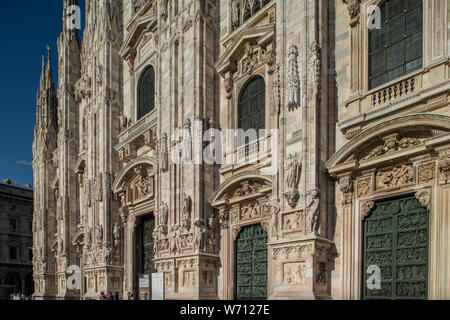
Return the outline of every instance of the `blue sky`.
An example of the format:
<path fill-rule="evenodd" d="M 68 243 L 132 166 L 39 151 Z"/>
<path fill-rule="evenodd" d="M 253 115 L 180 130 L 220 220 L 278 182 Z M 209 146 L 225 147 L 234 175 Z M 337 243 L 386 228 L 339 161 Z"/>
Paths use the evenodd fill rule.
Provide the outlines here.
<path fill-rule="evenodd" d="M 33 134 L 35 122 L 36 94 L 38 88 L 41 68 L 41 56 L 46 54 L 46 45 L 49 44 L 52 50 L 52 64 L 55 84 L 57 80 L 57 46 L 56 42 L 62 28 L 62 16 L 63 0 L 28 1 L 6 0 L 0 0 L 0 37 L 1 41 L 0 60 L 0 148 L 1 152 L 0 161 L 0 180 L 8 178 L 24 184 L 33 184 L 33 175 L 31 166 Z M 18 164 L 23 161 L 30 165 Z"/>

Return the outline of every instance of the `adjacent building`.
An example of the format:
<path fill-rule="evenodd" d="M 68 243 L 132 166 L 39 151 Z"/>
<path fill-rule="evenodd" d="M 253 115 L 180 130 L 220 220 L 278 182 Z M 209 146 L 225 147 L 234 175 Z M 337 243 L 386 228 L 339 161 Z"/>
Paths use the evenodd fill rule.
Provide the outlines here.
<path fill-rule="evenodd" d="M 139 276 L 164 272 L 166 299 L 450 299 L 449 277 L 450 129 L 449 87 L 449 0 L 387 0 L 307 0 L 87 0 L 83 37 L 70 27 L 71 7 L 79 1 L 64 0 L 63 28 L 58 41 L 58 85 L 52 83 L 50 62 L 43 63 L 37 106 L 33 162 L 35 183 L 34 279 L 37 299 L 96 299 L 101 292 L 139 293 Z M 369 288 L 366 284 L 373 272 L 381 274 L 381 288 Z M 72 275 L 80 273 L 79 286 Z"/>
<path fill-rule="evenodd" d="M 33 191 L 31 185 L 21 185 L 13 181 L 8 179 L 0 181 L 0 299 L 9 299 L 11 294 L 20 295 L 22 294 L 29 297 L 34 293 L 34 288 L 32 262 L 32 249 L 33 245 L 32 238 L 33 208 Z"/>

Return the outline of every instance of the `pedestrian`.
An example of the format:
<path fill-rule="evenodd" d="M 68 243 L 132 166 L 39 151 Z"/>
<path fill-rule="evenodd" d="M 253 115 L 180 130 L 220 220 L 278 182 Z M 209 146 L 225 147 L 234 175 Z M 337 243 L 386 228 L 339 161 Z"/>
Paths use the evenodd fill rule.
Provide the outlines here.
<path fill-rule="evenodd" d="M 129 291 L 127 295 L 127 300 L 131 300 L 131 294 Z"/>
<path fill-rule="evenodd" d="M 107 298 L 104 292 L 102 291 L 100 295 L 100 300 L 107 300 Z"/>
<path fill-rule="evenodd" d="M 109 294 L 109 300 L 114 300 L 114 297 L 111 291 Z"/>
<path fill-rule="evenodd" d="M 116 292 L 114 298 L 114 300 L 119 300 L 119 294 L 120 293 Z"/>
<path fill-rule="evenodd" d="M 130 298 L 131 300 L 135 300 L 133 293 L 132 293 Z"/>

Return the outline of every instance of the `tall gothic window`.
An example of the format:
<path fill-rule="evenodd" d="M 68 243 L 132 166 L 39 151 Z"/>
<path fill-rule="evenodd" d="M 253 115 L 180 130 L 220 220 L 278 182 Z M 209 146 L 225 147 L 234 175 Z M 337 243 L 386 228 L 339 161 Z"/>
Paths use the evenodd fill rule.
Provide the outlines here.
<path fill-rule="evenodd" d="M 422 59 L 423 53 L 422 45 L 423 27 L 423 0 L 387 0 L 381 7 L 381 28 L 371 30 L 369 34 L 369 56 L 370 60 L 369 77 L 369 85 L 371 89 L 400 77 L 421 68 L 423 63 Z"/>
<path fill-rule="evenodd" d="M 249 19 L 255 14 L 262 8 L 272 0 L 232 0 L 232 6 L 233 26 L 235 30 L 237 28 Z"/>
<path fill-rule="evenodd" d="M 239 99 L 238 124 L 239 129 L 246 131 L 253 128 L 259 135 L 259 130 L 265 129 L 265 82 L 263 78 L 259 76 L 254 78 L 245 86 Z M 239 141 L 241 146 L 245 142 L 252 142 L 250 141 Z M 251 137 L 246 137 L 251 140 Z"/>
<path fill-rule="evenodd" d="M 143 72 L 140 78 L 138 85 L 138 106 L 137 119 L 139 120 L 154 109 L 155 105 L 155 72 L 153 66 L 148 66 Z"/>

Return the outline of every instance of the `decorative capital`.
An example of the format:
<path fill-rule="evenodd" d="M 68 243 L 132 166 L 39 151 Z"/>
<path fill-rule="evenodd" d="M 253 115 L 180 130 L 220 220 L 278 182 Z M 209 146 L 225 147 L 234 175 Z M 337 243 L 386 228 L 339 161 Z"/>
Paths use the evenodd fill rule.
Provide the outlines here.
<path fill-rule="evenodd" d="M 368 202 L 363 202 L 361 205 L 361 219 L 364 220 L 369 214 L 374 207 L 375 205 L 374 201 L 366 201 Z"/>
<path fill-rule="evenodd" d="M 427 208 L 428 209 L 430 208 L 431 202 L 431 195 L 429 191 L 427 190 L 421 190 L 415 193 L 415 197 L 418 199 L 422 206 Z"/>
<path fill-rule="evenodd" d="M 343 194 L 343 198 L 342 205 L 347 205 L 351 204 L 352 200 L 353 192 L 353 182 L 351 177 L 349 176 L 343 176 L 339 181 L 340 190 Z"/>
<path fill-rule="evenodd" d="M 361 0 L 342 0 L 343 3 L 347 5 L 348 10 L 350 18 L 350 26 L 352 27 L 356 27 L 354 26 L 358 25 L 360 18 L 360 4 Z"/>

